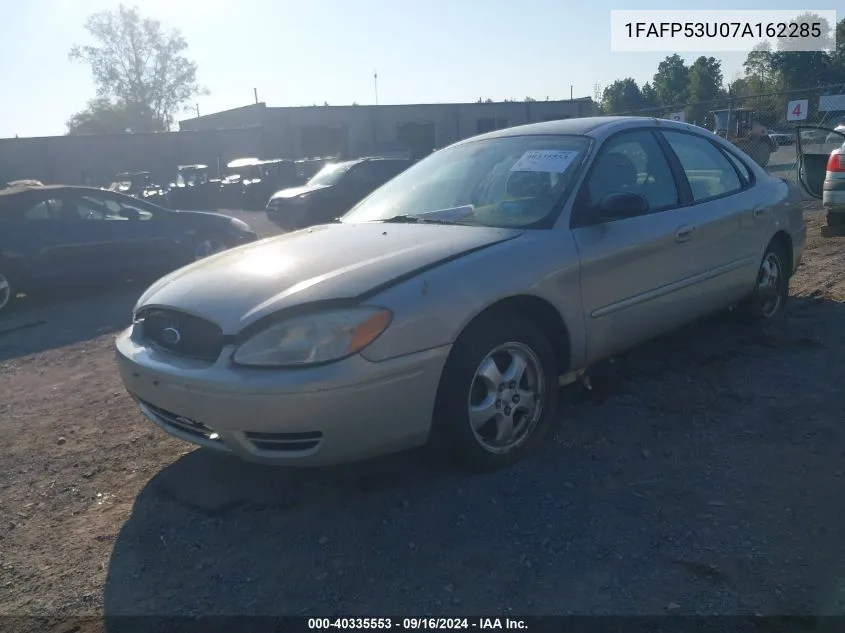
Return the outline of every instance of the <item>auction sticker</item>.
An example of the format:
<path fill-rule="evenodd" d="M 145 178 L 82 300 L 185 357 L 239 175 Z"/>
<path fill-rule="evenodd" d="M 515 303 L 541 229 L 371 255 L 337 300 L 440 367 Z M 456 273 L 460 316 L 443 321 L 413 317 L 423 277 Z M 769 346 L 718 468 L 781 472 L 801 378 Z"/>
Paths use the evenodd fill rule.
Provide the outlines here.
<path fill-rule="evenodd" d="M 579 151 L 539 150 L 531 150 L 525 152 L 509 171 L 514 172 L 531 172 L 562 173 L 572 164 L 579 154 Z"/>

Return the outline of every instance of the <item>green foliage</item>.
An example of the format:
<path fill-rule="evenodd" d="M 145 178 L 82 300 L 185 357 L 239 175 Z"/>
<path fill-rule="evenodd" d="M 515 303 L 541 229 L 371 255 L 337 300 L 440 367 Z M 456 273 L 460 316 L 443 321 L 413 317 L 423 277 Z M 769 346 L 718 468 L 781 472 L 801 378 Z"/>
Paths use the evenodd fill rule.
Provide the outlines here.
<path fill-rule="evenodd" d="M 139 129 L 139 121 L 142 125 L 146 122 L 143 116 L 126 104 L 116 104 L 111 102 L 106 98 L 97 98 L 89 101 L 86 109 L 73 115 L 67 122 L 68 135 L 101 134 L 113 134 L 143 131 L 153 131 L 143 127 Z"/>
<path fill-rule="evenodd" d="M 634 112 L 644 107 L 644 101 L 642 92 L 633 78 L 628 78 L 617 80 L 605 88 L 603 92 L 601 105 L 602 111 L 608 114 L 621 113 L 629 113 Z"/>
<path fill-rule="evenodd" d="M 120 5 L 117 10 L 100 12 L 90 16 L 84 26 L 96 44 L 83 46 L 75 46 L 70 50 L 69 59 L 90 65 L 98 96 L 86 110 L 72 117 L 70 123 L 96 126 L 95 117 L 104 116 L 103 126 L 108 127 L 117 120 L 129 115 L 127 127 L 139 131 L 160 131 L 169 129 L 178 113 L 193 96 L 206 93 L 197 83 L 197 65 L 185 57 L 187 43 L 178 30 L 166 31 L 160 21 L 141 17 L 137 9 Z"/>
<path fill-rule="evenodd" d="M 657 72 L 654 76 L 652 84 L 661 103 L 666 106 L 671 106 L 688 103 L 689 97 L 689 69 L 678 54 L 674 54 L 665 58 L 658 66 Z"/>
<path fill-rule="evenodd" d="M 845 18 L 835 25 L 836 45 L 832 46 L 832 27 L 820 16 L 806 12 L 794 19 L 796 23 L 822 23 L 822 34 L 815 43 L 828 50 L 817 52 L 794 51 L 788 40 L 778 40 L 776 51 L 766 41 L 749 52 L 743 66 L 745 75 L 733 80 L 726 88 L 720 60 L 711 56 L 701 56 L 688 67 L 678 54 L 668 56 L 660 63 L 651 83 L 646 82 L 641 87 L 630 77 L 615 81 L 604 89 L 600 110 L 605 114 L 623 114 L 638 113 L 662 117 L 671 111 L 683 109 L 688 121 L 709 127 L 712 123 L 710 110 L 726 107 L 729 101 L 735 105 L 755 108 L 762 123 L 769 126 L 783 125 L 788 100 L 809 97 L 811 109 L 817 106 L 820 90 L 813 90 L 817 86 L 833 86 L 832 90 L 824 88 L 824 93 L 835 92 L 845 93 Z M 796 91 L 809 90 L 806 97 L 797 96 Z"/>

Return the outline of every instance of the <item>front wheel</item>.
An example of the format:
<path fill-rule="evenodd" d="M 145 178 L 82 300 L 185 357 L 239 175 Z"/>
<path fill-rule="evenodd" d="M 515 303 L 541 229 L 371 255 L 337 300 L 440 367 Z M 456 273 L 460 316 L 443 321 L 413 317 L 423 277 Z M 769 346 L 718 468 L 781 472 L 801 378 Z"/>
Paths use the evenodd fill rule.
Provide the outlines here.
<path fill-rule="evenodd" d="M 769 245 L 759 266 L 757 279 L 753 292 L 741 305 L 742 314 L 750 321 L 756 323 L 764 323 L 773 321 L 782 315 L 789 293 L 789 281 L 791 272 L 787 268 L 787 256 L 781 244 L 774 243 Z"/>
<path fill-rule="evenodd" d="M 485 317 L 460 336 L 454 346 L 441 378 L 436 401 L 431 443 L 432 448 L 459 465 L 474 472 L 484 472 L 498 469 L 514 463 L 545 437 L 552 423 L 558 396 L 558 369 L 554 351 L 546 335 L 532 322 L 519 316 L 501 315 Z"/>

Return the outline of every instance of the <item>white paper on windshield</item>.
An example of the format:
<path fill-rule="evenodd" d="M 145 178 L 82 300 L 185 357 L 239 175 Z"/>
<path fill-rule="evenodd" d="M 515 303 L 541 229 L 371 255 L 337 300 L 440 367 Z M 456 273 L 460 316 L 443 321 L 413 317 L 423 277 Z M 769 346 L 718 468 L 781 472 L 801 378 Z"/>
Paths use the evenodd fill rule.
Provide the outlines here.
<path fill-rule="evenodd" d="M 509 171 L 514 172 L 529 172 L 562 173 L 572 164 L 580 152 L 576 151 L 544 150 L 531 150 L 525 152 Z"/>

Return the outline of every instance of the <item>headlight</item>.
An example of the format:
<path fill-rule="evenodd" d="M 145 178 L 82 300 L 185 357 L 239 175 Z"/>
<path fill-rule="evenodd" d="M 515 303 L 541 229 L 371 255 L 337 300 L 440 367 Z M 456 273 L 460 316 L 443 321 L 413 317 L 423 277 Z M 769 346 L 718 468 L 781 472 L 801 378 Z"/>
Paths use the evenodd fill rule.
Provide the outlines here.
<path fill-rule="evenodd" d="M 236 218 L 231 218 L 229 226 L 238 232 L 251 232 L 251 229 L 248 224 L 241 220 Z"/>
<path fill-rule="evenodd" d="M 253 366 L 301 366 L 336 361 L 359 352 L 375 340 L 390 324 L 393 314 L 387 309 L 371 307 L 359 307 L 320 312 L 293 318 L 270 326 L 249 339 L 238 348 L 233 357 L 234 363 Z"/>

